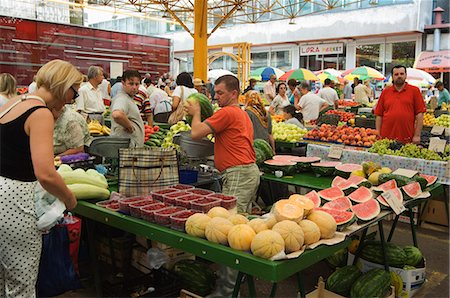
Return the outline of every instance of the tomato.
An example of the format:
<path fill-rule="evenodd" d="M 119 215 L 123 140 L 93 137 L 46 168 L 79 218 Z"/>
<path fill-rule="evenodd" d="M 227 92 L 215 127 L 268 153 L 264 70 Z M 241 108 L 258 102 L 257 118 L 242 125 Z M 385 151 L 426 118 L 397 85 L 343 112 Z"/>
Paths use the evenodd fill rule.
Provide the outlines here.
<path fill-rule="evenodd" d="M 153 127 L 153 131 L 156 132 L 158 132 L 160 128 L 158 128 L 160 127 L 156 125 Z"/>

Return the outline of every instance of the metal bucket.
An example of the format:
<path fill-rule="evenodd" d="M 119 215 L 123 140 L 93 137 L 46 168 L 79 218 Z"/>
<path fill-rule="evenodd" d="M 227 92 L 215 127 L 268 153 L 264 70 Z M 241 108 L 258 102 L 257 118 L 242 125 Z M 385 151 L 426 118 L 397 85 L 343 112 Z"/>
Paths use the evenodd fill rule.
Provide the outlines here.
<path fill-rule="evenodd" d="M 179 143 L 182 152 L 188 157 L 205 157 L 214 155 L 214 145 L 211 141 L 206 138 L 197 141 L 192 139 L 190 131 L 180 132 L 179 138 L 175 141 L 175 137 L 173 142 Z"/>

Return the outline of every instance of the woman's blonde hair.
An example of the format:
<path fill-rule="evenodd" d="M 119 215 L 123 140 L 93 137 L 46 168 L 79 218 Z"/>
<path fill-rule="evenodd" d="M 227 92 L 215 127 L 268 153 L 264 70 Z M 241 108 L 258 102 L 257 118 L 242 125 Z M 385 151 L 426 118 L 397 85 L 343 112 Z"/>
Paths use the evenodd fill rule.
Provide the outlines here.
<path fill-rule="evenodd" d="M 17 94 L 16 87 L 16 80 L 11 74 L 7 73 L 1 73 L 0 76 L 0 93 L 4 95 L 9 98 L 13 97 Z"/>
<path fill-rule="evenodd" d="M 81 84 L 82 80 L 83 80 L 82 75 L 71 63 L 65 61 L 59 60 L 52 60 L 40 68 L 36 75 L 36 82 L 37 88 L 43 87 L 51 93 L 55 99 L 63 99 L 67 91 L 75 84 Z"/>

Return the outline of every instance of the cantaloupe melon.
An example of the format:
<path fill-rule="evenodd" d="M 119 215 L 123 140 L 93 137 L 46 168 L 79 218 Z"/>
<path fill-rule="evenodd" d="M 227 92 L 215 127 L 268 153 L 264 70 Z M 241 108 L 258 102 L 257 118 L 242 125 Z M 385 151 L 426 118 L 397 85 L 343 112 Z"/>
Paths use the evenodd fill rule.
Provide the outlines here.
<path fill-rule="evenodd" d="M 319 227 L 322 240 L 323 239 L 328 239 L 333 238 L 337 228 L 337 225 L 335 219 L 329 213 L 322 211 L 318 210 L 314 211 L 309 215 L 307 219 L 314 222 L 318 227 Z"/>
<path fill-rule="evenodd" d="M 212 242 L 221 244 L 226 245 L 228 245 L 228 235 L 229 231 L 233 226 L 233 224 L 227 219 L 220 217 L 213 217 L 207 224 L 205 228 L 205 233 L 206 239 Z"/>
<path fill-rule="evenodd" d="M 269 229 L 267 225 L 265 220 L 260 218 L 256 218 L 251 220 L 247 223 L 255 232 L 256 233 L 258 233 L 264 230 L 268 230 Z"/>
<path fill-rule="evenodd" d="M 207 215 L 212 218 L 217 217 L 227 218 L 231 216 L 230 212 L 226 209 L 222 207 L 213 207 L 208 211 Z"/>
<path fill-rule="evenodd" d="M 187 233 L 187 234 L 198 237 L 204 238 L 205 236 L 205 230 L 206 226 L 209 222 L 211 219 L 208 215 L 201 213 L 197 213 L 192 215 L 187 219 L 185 226 L 185 229 Z"/>
<path fill-rule="evenodd" d="M 269 229 L 271 229 L 277 222 L 277 221 L 274 215 L 272 214 L 269 215 L 269 216 L 264 219 L 266 224 Z"/>
<path fill-rule="evenodd" d="M 288 253 L 294 252 L 300 250 L 304 243 L 304 234 L 302 228 L 295 222 L 287 220 L 279 222 L 273 226 L 272 230 L 279 233 L 282 237 L 285 243 L 285 252 Z"/>
<path fill-rule="evenodd" d="M 315 207 L 313 201 L 306 197 L 302 195 L 296 194 L 294 194 L 289 197 L 289 200 L 294 201 L 298 203 L 303 207 L 304 211 L 304 216 L 307 216 L 314 207 Z"/>
<path fill-rule="evenodd" d="M 254 238 L 251 243 L 251 250 L 253 254 L 262 258 L 269 259 L 274 256 L 281 252 L 285 249 L 284 241 L 280 234 L 274 231 L 269 230 L 265 230 L 258 233 Z"/>
<path fill-rule="evenodd" d="M 256 234 L 252 228 L 248 225 L 246 224 L 239 224 L 234 226 L 229 230 L 228 235 L 228 242 L 230 247 L 239 250 L 245 251 L 249 251 L 251 246 L 252 241 Z"/>
<path fill-rule="evenodd" d="M 235 225 L 241 224 L 245 224 L 249 222 L 249 220 L 244 216 L 240 214 L 235 214 L 228 217 L 229 222 L 230 221 Z"/>
<path fill-rule="evenodd" d="M 302 228 L 304 235 L 304 244 L 309 245 L 307 244 L 312 244 L 320 240 L 321 233 L 319 227 L 313 222 L 309 220 L 306 219 L 299 222 L 299 226 Z"/>
<path fill-rule="evenodd" d="M 280 200 L 276 202 L 273 206 L 272 211 L 277 221 L 290 220 L 296 221 L 298 222 L 303 218 L 304 212 L 302 205 L 292 200 L 288 200 L 284 199 L 286 200 Z"/>

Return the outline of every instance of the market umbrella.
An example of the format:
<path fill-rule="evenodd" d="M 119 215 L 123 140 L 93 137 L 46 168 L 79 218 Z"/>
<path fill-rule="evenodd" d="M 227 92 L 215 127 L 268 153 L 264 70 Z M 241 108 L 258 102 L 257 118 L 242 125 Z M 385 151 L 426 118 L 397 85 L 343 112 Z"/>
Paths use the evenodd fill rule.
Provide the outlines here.
<path fill-rule="evenodd" d="M 318 75 L 325 72 L 325 73 L 329 73 L 331 75 L 336 77 L 340 77 L 342 74 L 342 72 L 337 70 L 333 68 L 326 68 L 328 69 L 324 69 L 317 71 L 314 72 L 315 75 Z"/>
<path fill-rule="evenodd" d="M 339 76 L 332 75 L 332 74 L 325 71 L 317 75 L 317 76 L 320 81 L 320 82 L 324 83 L 325 79 L 329 79 L 336 82 L 343 83 L 345 79 Z"/>
<path fill-rule="evenodd" d="M 407 76 L 406 80 L 409 82 L 417 82 L 417 84 L 426 84 L 430 85 L 435 83 L 436 79 L 431 75 L 425 71 L 419 69 L 411 68 L 407 68 Z M 391 82 L 392 80 L 391 74 L 389 74 L 385 81 L 387 82 Z"/>
<path fill-rule="evenodd" d="M 317 76 L 314 73 L 307 69 L 303 68 L 297 68 L 299 69 L 294 69 L 287 72 L 284 75 L 280 77 L 280 80 L 288 81 L 290 79 L 294 79 L 298 81 L 303 81 L 308 80 L 315 81 L 319 80 Z"/>
<path fill-rule="evenodd" d="M 237 76 L 231 72 L 227 70 L 221 69 L 212 69 L 214 70 L 209 70 L 207 75 L 208 79 L 211 79 L 215 80 L 220 77 L 224 75 L 230 75 Z"/>
<path fill-rule="evenodd" d="M 254 70 L 250 72 L 250 78 L 252 78 L 258 80 L 267 81 L 269 80 L 271 75 L 273 74 L 277 75 L 276 76 L 278 80 L 285 72 L 280 69 L 272 67 L 262 67 Z"/>
<path fill-rule="evenodd" d="M 384 75 L 375 69 L 367 66 L 360 66 L 362 67 L 358 67 L 342 72 L 342 76 L 347 79 L 350 80 L 355 77 L 357 77 L 362 80 L 367 79 L 383 80 L 385 79 Z"/>

